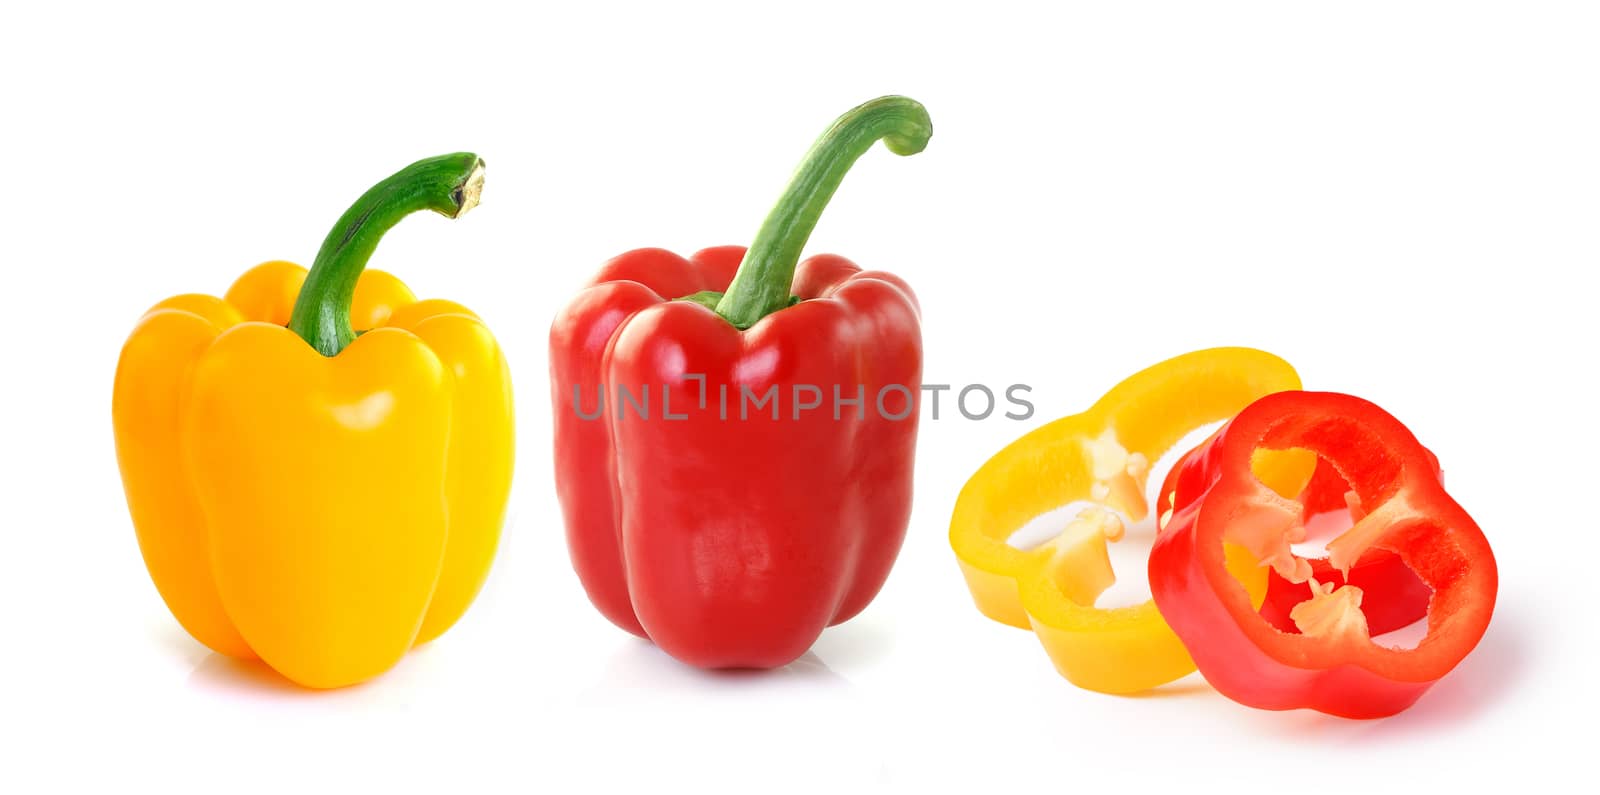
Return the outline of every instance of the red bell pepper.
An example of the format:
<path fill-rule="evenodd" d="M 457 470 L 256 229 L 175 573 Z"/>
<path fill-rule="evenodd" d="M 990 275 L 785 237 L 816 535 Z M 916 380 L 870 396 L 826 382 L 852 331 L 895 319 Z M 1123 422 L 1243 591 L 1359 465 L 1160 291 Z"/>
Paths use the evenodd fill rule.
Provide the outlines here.
<path fill-rule="evenodd" d="M 1498 582 L 1494 556 L 1479 527 L 1443 490 L 1435 459 L 1398 420 L 1366 400 L 1333 393 L 1287 392 L 1266 396 L 1244 410 L 1187 459 L 1174 480 L 1175 508 L 1158 536 L 1149 561 L 1150 588 L 1160 612 L 1184 642 L 1205 678 L 1220 692 L 1246 705 L 1269 709 L 1309 708 L 1351 718 L 1381 717 L 1405 709 L 1476 646 L 1491 618 Z M 1348 575 L 1371 549 L 1391 551 L 1431 589 L 1428 635 L 1413 649 L 1386 648 L 1372 643 L 1359 586 L 1320 582 L 1309 563 L 1293 554 L 1289 546 L 1304 539 L 1304 506 L 1265 487 L 1250 471 L 1256 450 L 1312 450 L 1337 470 L 1366 511 L 1351 529 L 1328 543 L 1328 565 Z M 1290 582 L 1309 582 L 1314 595 L 1290 610 L 1299 634 L 1281 632 L 1255 611 L 1245 590 L 1224 568 L 1223 541 L 1244 546 Z"/>
<path fill-rule="evenodd" d="M 659 248 L 632 251 L 609 261 L 555 321 L 549 334 L 557 482 L 573 564 L 592 602 L 613 624 L 651 640 L 680 661 L 707 668 L 782 666 L 804 654 L 823 629 L 860 613 L 881 588 L 902 543 L 909 519 L 922 359 L 918 304 L 904 281 L 827 254 L 796 262 L 821 212 L 853 162 L 881 138 L 898 155 L 919 153 L 932 132 L 923 106 L 904 97 L 884 97 L 846 113 L 817 141 L 750 246 L 705 249 L 686 260 Z"/>
<path fill-rule="evenodd" d="M 1310 558 L 1311 578 L 1322 584 L 1351 585 L 1358 587 L 1364 594 L 1363 609 L 1370 634 L 1376 636 L 1409 626 L 1425 617 L 1432 591 L 1394 552 L 1372 547 L 1346 573 L 1333 567 L 1326 557 Z M 1344 477 L 1325 459 L 1319 459 L 1310 479 L 1297 497 L 1302 506 L 1302 525 L 1320 515 L 1337 511 L 1347 511 L 1353 523 L 1366 515 Z M 1262 617 L 1279 630 L 1292 633 L 1300 632 L 1290 615 L 1294 607 L 1312 597 L 1310 581 L 1294 582 L 1269 569 L 1266 592 L 1260 611 Z M 1158 516 L 1172 513 L 1177 479 L 1190 457 L 1210 443 L 1209 439 L 1184 455 L 1169 471 L 1157 499 Z M 1428 455 L 1437 474 L 1437 460 L 1430 451 Z"/>

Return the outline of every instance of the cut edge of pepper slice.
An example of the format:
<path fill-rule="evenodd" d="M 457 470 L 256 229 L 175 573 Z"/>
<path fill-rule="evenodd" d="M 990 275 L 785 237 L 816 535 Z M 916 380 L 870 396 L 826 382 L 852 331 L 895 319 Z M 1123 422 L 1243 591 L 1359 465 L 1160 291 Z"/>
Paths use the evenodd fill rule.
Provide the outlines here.
<path fill-rule="evenodd" d="M 1108 609 L 1093 607 L 1094 598 L 1114 581 L 1105 546 L 1117 533 L 1102 520 L 1080 514 L 1066 533 L 1034 550 L 1021 550 L 1008 543 L 1013 533 L 1038 515 L 1074 502 L 1094 502 L 1134 519 L 1145 516 L 1144 483 L 1150 464 L 1199 426 L 1227 419 L 1262 395 L 1300 388 L 1299 378 L 1289 363 L 1269 353 L 1249 348 L 1215 348 L 1185 354 L 1144 369 L 1118 384 L 1086 412 L 1051 422 L 1017 439 L 987 461 L 966 483 L 953 510 L 950 541 L 978 610 L 995 621 L 1035 631 L 1062 675 L 1082 688 L 1109 693 L 1131 693 L 1158 686 L 1195 670 L 1188 654 L 1150 600 L 1136 606 Z M 1262 475 L 1275 482 L 1297 479 L 1302 485 L 1311 475 L 1310 459 L 1290 456 L 1272 461 Z M 1265 572 L 1242 551 L 1231 553 L 1235 569 L 1258 605 L 1265 594 Z"/>
<path fill-rule="evenodd" d="M 1302 392 L 1265 398 L 1218 435 L 1220 487 L 1260 498 L 1272 489 L 1237 467 L 1258 449 L 1309 449 L 1337 467 L 1365 506 L 1372 506 L 1359 522 L 1327 544 L 1334 566 L 1353 564 L 1368 547 L 1393 550 L 1433 591 L 1428 613 L 1429 631 L 1414 649 L 1379 646 L 1364 632 L 1342 634 L 1330 644 L 1329 637 L 1281 632 L 1244 603 L 1223 579 L 1223 570 L 1211 564 L 1221 546 L 1208 543 L 1218 537 L 1226 543 L 1235 522 L 1218 520 L 1219 514 L 1200 505 L 1193 522 L 1211 586 L 1223 599 L 1226 608 L 1257 647 L 1280 662 L 1299 668 L 1325 669 L 1348 663 L 1396 682 L 1432 682 L 1447 673 L 1474 648 L 1487 626 L 1499 578 L 1489 544 L 1478 525 L 1444 490 L 1436 474 L 1436 464 L 1408 428 L 1386 411 L 1364 399 L 1339 393 Z M 1474 593 L 1488 595 L 1486 599 L 1468 599 Z M 1339 425 L 1340 434 L 1329 433 L 1331 425 Z M 1375 467 L 1377 472 L 1363 472 L 1358 467 Z M 1477 631 L 1453 631 L 1461 625 Z"/>
<path fill-rule="evenodd" d="M 1400 421 L 1366 400 L 1337 393 L 1294 392 L 1268 396 L 1240 413 L 1188 462 L 1178 480 L 1180 507 L 1152 550 L 1149 568 L 1152 592 L 1164 616 L 1185 641 L 1202 673 L 1219 692 L 1247 706 L 1275 710 L 1309 708 L 1341 717 L 1367 719 L 1392 715 L 1410 706 L 1436 681 L 1458 665 L 1480 641 L 1492 616 L 1499 577 L 1491 548 L 1478 525 L 1443 489 L 1436 460 Z M 1223 551 L 1250 525 L 1239 518 L 1280 498 L 1248 471 L 1248 461 L 1260 450 L 1308 450 L 1339 469 L 1367 514 L 1333 543 L 1344 550 L 1343 560 L 1359 560 L 1369 548 L 1394 552 L 1430 589 L 1427 635 L 1413 648 L 1384 647 L 1370 636 L 1354 589 L 1311 584 L 1315 598 L 1295 606 L 1298 634 L 1278 628 L 1251 606 L 1241 589 L 1224 574 Z M 1256 547 L 1271 542 L 1251 539 Z"/>

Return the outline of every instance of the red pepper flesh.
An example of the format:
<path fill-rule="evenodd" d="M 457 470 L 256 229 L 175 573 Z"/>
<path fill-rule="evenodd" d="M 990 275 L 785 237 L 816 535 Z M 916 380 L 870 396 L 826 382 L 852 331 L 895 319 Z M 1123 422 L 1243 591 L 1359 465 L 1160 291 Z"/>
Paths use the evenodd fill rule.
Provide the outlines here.
<path fill-rule="evenodd" d="M 1345 573 L 1332 566 L 1325 557 L 1309 559 L 1313 579 L 1320 583 L 1349 584 L 1360 588 L 1365 596 L 1362 605 L 1371 635 L 1376 636 L 1404 628 L 1426 617 L 1431 590 L 1398 556 L 1387 550 L 1375 548 L 1369 550 Z M 1326 459 L 1319 459 L 1310 480 L 1297 497 L 1303 507 L 1302 524 L 1330 511 L 1349 511 L 1354 522 L 1362 514 L 1343 476 Z M 1292 582 L 1273 570 L 1268 571 L 1266 595 L 1260 609 L 1261 616 L 1279 630 L 1291 633 L 1300 632 L 1290 615 L 1294 607 L 1312 597 L 1310 581 Z M 1158 516 L 1172 511 L 1177 479 L 1190 456 L 1210 443 L 1209 439 L 1186 454 L 1168 471 L 1157 501 Z M 1437 473 L 1437 460 L 1429 453 Z"/>
<path fill-rule="evenodd" d="M 1267 396 L 1246 408 L 1186 460 L 1174 481 L 1176 507 L 1158 537 L 1149 561 L 1150 586 L 1159 610 L 1188 648 L 1202 674 L 1218 691 L 1243 704 L 1268 709 L 1309 708 L 1350 718 L 1382 717 L 1403 710 L 1468 654 L 1482 637 L 1492 614 L 1498 582 L 1494 556 L 1478 525 L 1442 488 L 1435 459 L 1399 421 L 1366 400 L 1336 393 L 1286 392 Z M 1311 565 L 1289 553 L 1289 545 L 1303 538 L 1303 506 L 1268 489 L 1251 472 L 1251 456 L 1262 450 L 1309 449 L 1334 466 L 1368 512 L 1352 529 L 1329 543 L 1330 566 L 1350 569 L 1371 549 L 1391 551 L 1431 589 L 1428 635 L 1413 649 L 1384 648 L 1371 642 L 1358 590 L 1325 584 L 1318 599 L 1302 603 L 1301 634 L 1282 632 L 1255 611 L 1244 588 L 1227 573 L 1223 559 L 1223 540 L 1248 547 L 1290 581 L 1312 578 Z"/>

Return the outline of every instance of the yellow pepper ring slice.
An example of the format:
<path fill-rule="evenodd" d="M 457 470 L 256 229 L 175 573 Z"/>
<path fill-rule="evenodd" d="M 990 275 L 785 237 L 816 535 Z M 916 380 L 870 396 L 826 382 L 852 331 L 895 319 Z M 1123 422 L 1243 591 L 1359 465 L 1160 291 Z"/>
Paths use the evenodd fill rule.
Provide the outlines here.
<path fill-rule="evenodd" d="M 1121 535 L 1122 522 L 1105 509 L 1114 509 L 1136 522 L 1148 512 L 1142 493 L 1150 464 L 1194 429 L 1228 419 L 1261 396 L 1301 388 L 1297 374 L 1286 361 L 1263 351 L 1237 347 L 1201 350 L 1164 361 L 1125 379 L 1086 412 L 1051 422 L 1019 438 L 986 462 L 967 482 L 956 501 L 949 538 L 978 609 L 993 620 L 1034 631 L 1060 673 L 1081 688 L 1113 694 L 1134 693 L 1164 684 L 1196 670 L 1186 650 L 1149 600 L 1139 606 L 1110 609 L 1094 608 L 1094 601 L 1114 580 L 1105 544 Z M 1011 535 L 1039 515 L 1080 500 L 1105 505 L 1084 511 L 1057 539 L 1030 551 L 1009 544 Z M 1281 493 L 1296 495 L 1310 476 L 1315 456 L 1287 454 L 1257 461 L 1257 475 Z M 1267 572 L 1243 549 L 1229 549 L 1229 570 L 1242 582 L 1258 605 L 1264 596 Z"/>

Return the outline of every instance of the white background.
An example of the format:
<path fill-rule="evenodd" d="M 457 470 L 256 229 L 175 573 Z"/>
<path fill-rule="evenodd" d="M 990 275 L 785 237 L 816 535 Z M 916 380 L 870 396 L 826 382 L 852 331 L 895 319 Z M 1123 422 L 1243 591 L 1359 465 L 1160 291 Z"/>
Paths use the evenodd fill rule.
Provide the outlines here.
<path fill-rule="evenodd" d="M 1600 251 L 1600 25 L 1581 3 L 964 5 L 806 2 L 771 6 L 371 4 L 37 6 L 0 18 L 0 136 L 9 159 L 0 196 L 4 366 L 0 394 L 0 789 L 15 793 L 92 784 L 185 790 L 484 788 L 732 791 L 969 788 L 1091 792 L 1164 782 L 1231 792 L 1313 788 L 1443 790 L 1446 782 L 1551 782 L 1587 762 L 1594 698 L 1594 271 Z M 696 247 L 748 241 L 803 150 L 838 112 L 884 92 L 912 95 L 930 108 L 936 132 L 925 154 L 901 160 L 878 148 L 861 159 L 809 246 L 907 277 L 923 304 L 928 382 L 1034 385 L 1032 421 L 927 421 L 920 436 L 915 513 L 901 560 L 878 601 L 785 671 L 717 675 L 690 670 L 610 626 L 589 606 L 567 561 L 552 485 L 545 338 L 551 316 L 602 260 L 635 246 Z M 419 215 L 392 232 L 373 260 L 423 294 L 473 306 L 504 343 L 518 387 L 518 469 L 504 548 L 480 601 L 455 630 L 371 684 L 331 693 L 301 692 L 266 672 L 208 654 L 171 620 L 143 570 L 115 468 L 109 410 L 113 369 L 122 340 L 145 307 L 175 292 L 221 292 L 244 268 L 273 257 L 309 262 L 328 226 L 366 186 L 420 156 L 475 149 L 490 163 L 483 206 L 457 222 Z M 1451 490 L 1490 534 L 1503 577 L 1496 616 L 1479 649 L 1406 714 L 1374 723 L 1241 708 L 1192 677 L 1151 697 L 1115 698 L 1078 690 L 1056 675 L 1032 635 L 987 621 L 972 608 L 945 537 L 954 494 L 983 458 L 1031 426 L 1082 409 L 1119 378 L 1167 356 L 1220 343 L 1261 346 L 1293 361 L 1311 388 L 1357 392 L 1396 413 L 1443 459 Z"/>

